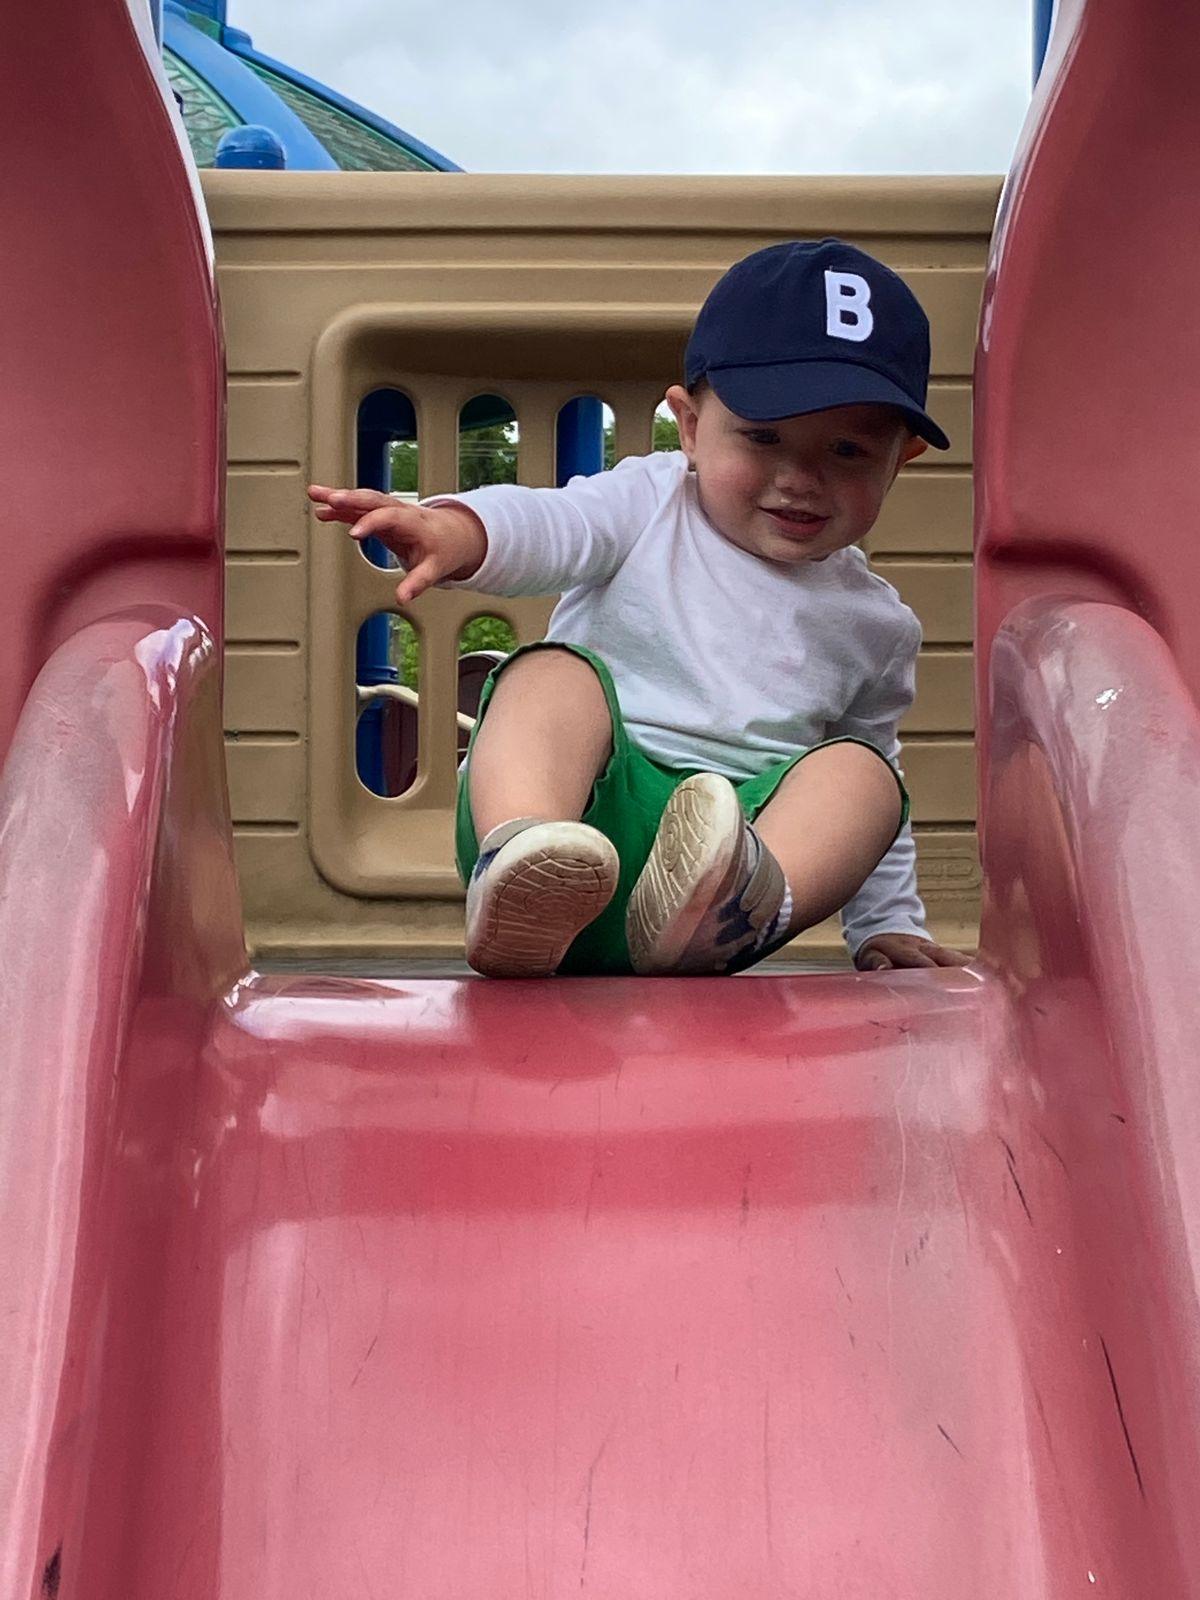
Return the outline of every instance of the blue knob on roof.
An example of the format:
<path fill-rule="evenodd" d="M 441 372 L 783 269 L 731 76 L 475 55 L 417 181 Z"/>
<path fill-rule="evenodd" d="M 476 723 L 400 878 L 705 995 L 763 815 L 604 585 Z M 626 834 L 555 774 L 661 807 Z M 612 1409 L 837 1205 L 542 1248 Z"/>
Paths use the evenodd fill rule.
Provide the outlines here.
<path fill-rule="evenodd" d="M 260 125 L 248 124 L 231 129 L 221 137 L 215 153 L 215 166 L 219 168 L 258 169 L 283 170 L 286 165 L 285 151 L 281 141 L 269 128 Z"/>

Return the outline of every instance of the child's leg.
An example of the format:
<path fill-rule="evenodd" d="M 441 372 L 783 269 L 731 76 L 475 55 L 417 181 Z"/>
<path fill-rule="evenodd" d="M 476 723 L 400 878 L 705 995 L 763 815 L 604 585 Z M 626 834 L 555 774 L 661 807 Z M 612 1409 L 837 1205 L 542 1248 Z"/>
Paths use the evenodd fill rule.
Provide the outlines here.
<path fill-rule="evenodd" d="M 613 743 L 612 723 L 603 687 L 595 671 L 585 660 L 565 650 L 545 648 L 514 660 L 498 679 L 472 746 L 469 767 L 470 804 L 478 840 L 512 819 L 578 820 L 583 814 L 596 779 L 608 761 Z"/>
<path fill-rule="evenodd" d="M 615 847 L 604 834 L 580 821 L 596 781 L 608 762 L 613 742 L 613 723 L 603 686 L 592 664 L 560 648 L 542 648 L 511 660 L 494 680 L 473 739 L 465 777 L 476 857 L 466 887 L 466 955 L 474 969 L 491 976 L 538 977 L 556 973 L 573 941 L 611 904 L 621 868 Z"/>
<path fill-rule="evenodd" d="M 901 821 L 903 802 L 898 776 L 877 751 L 854 742 L 838 742 L 813 750 L 790 768 L 776 770 L 746 782 L 738 793 L 726 778 L 701 773 L 682 782 L 667 804 L 652 850 L 628 903 L 627 932 L 635 970 L 646 974 L 735 972 L 753 964 L 797 932 L 837 910 L 855 893 L 889 848 Z"/>
<path fill-rule="evenodd" d="M 841 908 L 861 886 L 891 846 L 900 825 L 902 802 L 895 774 L 877 753 L 859 744 L 844 742 L 818 748 L 793 767 L 755 821 L 754 829 L 781 866 L 793 899 L 787 932 L 792 935 L 817 924 Z"/>

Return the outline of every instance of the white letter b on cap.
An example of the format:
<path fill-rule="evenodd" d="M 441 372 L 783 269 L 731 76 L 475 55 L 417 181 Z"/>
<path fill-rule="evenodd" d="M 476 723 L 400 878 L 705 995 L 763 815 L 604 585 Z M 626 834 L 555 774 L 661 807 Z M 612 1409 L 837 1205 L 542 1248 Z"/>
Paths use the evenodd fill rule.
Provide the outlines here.
<path fill-rule="evenodd" d="M 860 275 L 826 269 L 824 274 L 827 304 L 827 335 L 859 343 L 870 338 L 875 322 L 869 306 L 870 286 Z"/>

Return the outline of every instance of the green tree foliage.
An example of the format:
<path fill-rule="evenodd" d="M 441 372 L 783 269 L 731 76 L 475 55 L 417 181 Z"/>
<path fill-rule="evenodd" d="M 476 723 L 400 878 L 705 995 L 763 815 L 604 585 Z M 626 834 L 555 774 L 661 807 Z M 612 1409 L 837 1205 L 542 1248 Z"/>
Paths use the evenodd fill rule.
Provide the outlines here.
<path fill-rule="evenodd" d="M 416 494 L 418 490 L 418 446 L 415 440 L 393 441 L 390 447 L 390 489 L 395 492 Z"/>
<path fill-rule="evenodd" d="M 513 629 L 501 619 L 489 616 L 482 616 L 474 619 L 466 624 L 460 637 L 459 646 L 460 654 L 483 650 L 498 650 L 508 654 L 517 649 L 518 641 Z"/>
<path fill-rule="evenodd" d="M 517 482 L 517 424 L 510 422 L 465 431 L 460 438 L 459 463 L 459 488 L 464 491 L 490 484 Z M 418 493 L 418 446 L 416 441 L 396 441 L 390 446 L 391 488 L 395 493 Z"/>
<path fill-rule="evenodd" d="M 673 415 L 656 412 L 654 419 L 652 447 L 654 451 L 674 451 L 680 449 L 680 442 L 678 426 Z"/>
<path fill-rule="evenodd" d="M 459 488 L 464 491 L 491 484 L 515 483 L 517 479 L 518 430 L 515 421 L 463 431 L 460 436 L 459 457 Z"/>
<path fill-rule="evenodd" d="M 653 425 L 652 444 L 652 451 L 674 451 L 680 448 L 678 427 L 673 416 L 658 410 L 655 414 Z M 604 429 L 604 463 L 606 469 L 611 469 L 615 464 L 615 428 L 613 422 L 606 422 Z"/>
<path fill-rule="evenodd" d="M 397 616 L 391 616 L 391 662 L 397 671 L 398 681 L 403 685 L 415 691 L 419 690 L 419 639 L 413 624 Z"/>
<path fill-rule="evenodd" d="M 498 617 L 482 616 L 473 619 L 464 626 L 459 642 L 459 655 L 485 650 L 496 650 L 508 655 L 518 647 L 518 639 L 510 626 Z M 399 617 L 392 617 L 391 660 L 401 684 L 419 692 L 420 647 L 418 634 L 410 622 Z"/>
<path fill-rule="evenodd" d="M 463 434 L 460 449 L 460 487 L 465 490 L 489 483 L 516 483 L 517 433 L 515 422 L 467 431 Z M 391 488 L 396 492 L 413 493 L 418 492 L 418 447 L 416 441 L 397 441 L 391 445 Z M 673 451 L 679 448 L 678 428 L 673 416 L 658 411 L 653 419 L 653 451 Z M 615 429 L 610 421 L 604 427 L 604 459 L 606 469 L 615 465 Z"/>

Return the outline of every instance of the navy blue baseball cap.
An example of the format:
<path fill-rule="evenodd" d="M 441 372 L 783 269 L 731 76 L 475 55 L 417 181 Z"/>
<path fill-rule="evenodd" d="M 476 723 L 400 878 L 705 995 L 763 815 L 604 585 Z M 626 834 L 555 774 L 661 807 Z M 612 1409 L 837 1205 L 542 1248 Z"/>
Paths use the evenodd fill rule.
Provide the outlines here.
<path fill-rule="evenodd" d="M 736 263 L 716 284 L 701 308 L 684 356 L 687 387 L 704 377 L 728 409 L 747 420 L 770 421 L 857 402 L 897 406 L 914 432 L 938 448 L 949 448 L 949 439 L 925 411 L 930 359 L 929 321 L 918 301 L 900 277 L 864 252 L 835 238 L 812 242 L 792 241 L 764 248 Z"/>

